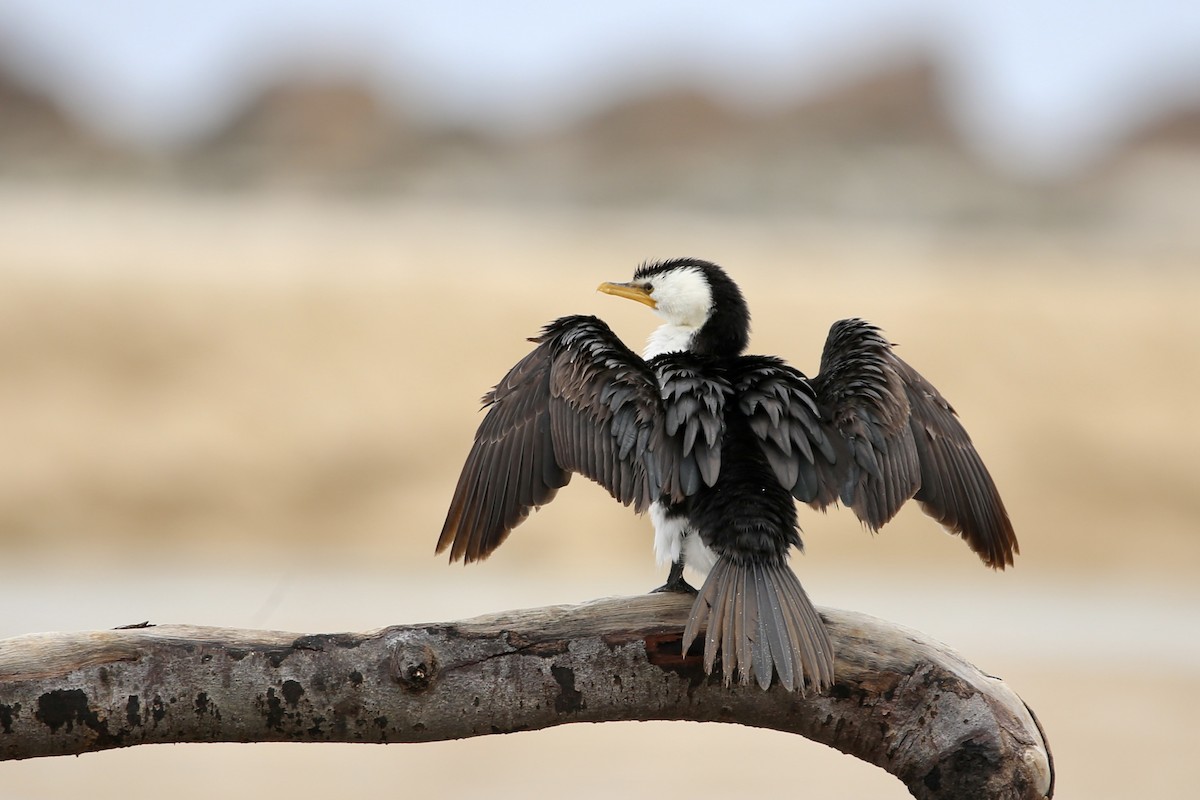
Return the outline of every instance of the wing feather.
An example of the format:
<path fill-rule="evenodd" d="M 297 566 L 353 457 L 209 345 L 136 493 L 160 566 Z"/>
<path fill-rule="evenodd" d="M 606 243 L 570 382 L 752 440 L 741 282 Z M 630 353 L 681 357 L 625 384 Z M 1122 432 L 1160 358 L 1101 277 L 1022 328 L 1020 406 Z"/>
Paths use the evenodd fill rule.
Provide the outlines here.
<path fill-rule="evenodd" d="M 662 477 L 672 474 L 672 448 L 664 441 L 662 404 L 657 376 L 648 364 L 622 344 L 608 326 L 595 317 L 564 317 L 547 325 L 533 341 L 538 345 L 514 366 L 483 399 L 487 412 L 479 427 L 451 501 L 436 551 L 450 550 L 451 560 L 475 561 L 488 556 L 533 509 L 549 502 L 575 472 L 596 481 L 623 503 L 643 510 L 662 494 Z"/>
<path fill-rule="evenodd" d="M 906 501 L 916 498 L 923 510 L 959 536 L 991 567 L 1010 565 L 1018 546 L 1010 520 L 989 473 L 949 404 L 925 379 L 898 357 L 879 329 L 859 319 L 841 320 L 832 326 L 822 355 L 820 373 L 811 380 L 778 359 L 760 356 L 741 356 L 729 370 L 733 393 L 777 479 L 799 500 L 821 509 L 839 501 L 850 507 L 866 526 L 875 531 L 892 519 Z"/>
<path fill-rule="evenodd" d="M 935 388 L 910 366 L 895 356 L 897 370 L 903 380 L 911 408 L 910 425 L 920 461 L 921 487 L 914 497 L 925 512 L 940 522 L 950 532 L 961 536 L 987 565 L 999 568 L 1012 564 L 1019 547 L 1011 522 L 992 478 L 953 409 Z"/>
<path fill-rule="evenodd" d="M 845 449 L 844 443 L 835 443 L 822 423 L 814 392 L 808 379 L 800 372 L 776 358 L 761 356 L 744 356 L 731 367 L 731 381 L 741 413 L 746 417 L 777 479 L 799 500 L 823 507 L 839 497 L 833 468 L 839 461 L 838 448 Z"/>
<path fill-rule="evenodd" d="M 683 498 L 693 495 L 703 487 L 715 485 L 721 468 L 721 447 L 725 432 L 725 403 L 733 390 L 719 365 L 712 358 L 685 352 L 656 356 L 650 363 L 659 383 L 664 412 L 664 432 L 667 452 L 657 465 L 666 470 L 662 482 L 664 493 L 673 498 Z"/>
<path fill-rule="evenodd" d="M 847 443 L 849 458 L 834 471 L 841 479 L 838 491 L 841 501 L 851 508 L 863 523 L 875 531 L 893 518 L 903 504 L 918 491 L 921 477 L 918 455 L 909 424 L 910 406 L 902 379 L 894 368 L 890 344 L 877 328 L 861 320 L 841 320 L 832 326 L 822 356 L 820 374 L 812 381 L 824 423 Z"/>
<path fill-rule="evenodd" d="M 822 358 L 821 373 L 812 381 L 824 420 L 850 444 L 850 460 L 832 471 L 842 477 L 841 498 L 873 531 L 888 521 L 905 501 L 914 497 L 923 509 L 951 532 L 962 536 L 987 565 L 1000 568 L 1013 562 L 1013 554 L 1018 551 L 1016 536 L 995 484 L 949 403 L 919 373 L 897 356 L 879 329 L 859 319 L 839 321 L 832 326 Z"/>

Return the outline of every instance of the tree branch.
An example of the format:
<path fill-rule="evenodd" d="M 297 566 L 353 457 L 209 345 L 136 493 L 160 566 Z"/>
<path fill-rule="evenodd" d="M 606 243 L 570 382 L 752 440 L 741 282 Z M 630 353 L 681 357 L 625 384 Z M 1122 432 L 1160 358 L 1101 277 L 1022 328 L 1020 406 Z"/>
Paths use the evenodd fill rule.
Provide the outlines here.
<path fill-rule="evenodd" d="M 1040 798 L 1053 796 L 1053 770 L 1048 745 L 1034 717 L 1013 691 L 926 636 L 861 614 L 822 609 L 837 653 L 835 686 L 826 695 L 801 697 L 775 686 L 765 692 L 755 685 L 726 687 L 703 673 L 699 655 L 680 656 L 680 640 L 691 599 L 673 594 L 600 600 L 580 606 L 538 608 L 456 622 L 390 627 L 376 632 L 316 635 L 169 625 L 79 633 L 32 634 L 0 641 L 0 760 L 81 753 L 148 743 L 293 741 L 422 742 L 537 729 L 571 722 L 625 720 L 685 720 L 730 722 L 796 733 L 882 767 L 899 778 L 917 798 Z"/>

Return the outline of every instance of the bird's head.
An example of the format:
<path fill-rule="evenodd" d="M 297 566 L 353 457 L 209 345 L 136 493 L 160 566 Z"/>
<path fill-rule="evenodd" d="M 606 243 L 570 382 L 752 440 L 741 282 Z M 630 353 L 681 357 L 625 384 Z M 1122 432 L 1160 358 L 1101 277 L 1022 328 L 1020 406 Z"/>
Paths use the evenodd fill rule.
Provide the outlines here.
<path fill-rule="evenodd" d="M 602 292 L 635 300 L 649 306 L 671 326 L 695 331 L 688 349 L 694 352 L 718 355 L 737 355 L 748 345 L 749 327 L 749 312 L 739 288 L 718 265 L 698 259 L 682 258 L 656 262 L 648 262 L 637 268 L 631 281 L 623 283 L 603 283 L 598 288 Z"/>

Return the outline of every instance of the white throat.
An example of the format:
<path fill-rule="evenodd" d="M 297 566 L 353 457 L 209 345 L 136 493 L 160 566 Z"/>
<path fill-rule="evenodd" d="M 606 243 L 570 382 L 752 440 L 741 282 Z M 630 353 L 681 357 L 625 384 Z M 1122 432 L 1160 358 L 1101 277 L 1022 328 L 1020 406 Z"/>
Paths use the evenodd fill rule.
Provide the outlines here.
<path fill-rule="evenodd" d="M 651 278 L 654 287 L 655 313 L 666 321 L 651 334 L 642 355 L 647 360 L 659 355 L 690 350 L 696 333 L 706 322 L 711 314 L 713 299 L 711 289 L 702 271 L 694 267 L 681 267 Z"/>
<path fill-rule="evenodd" d="M 668 353 L 690 351 L 693 338 L 700 328 L 666 323 L 657 328 L 650 334 L 642 354 L 644 359 L 648 361 L 656 356 Z"/>

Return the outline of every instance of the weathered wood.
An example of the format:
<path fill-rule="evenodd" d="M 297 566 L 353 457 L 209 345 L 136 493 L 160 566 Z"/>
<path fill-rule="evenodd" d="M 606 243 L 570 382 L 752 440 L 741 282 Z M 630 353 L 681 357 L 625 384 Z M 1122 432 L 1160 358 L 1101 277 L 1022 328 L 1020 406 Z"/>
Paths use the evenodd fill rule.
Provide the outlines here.
<path fill-rule="evenodd" d="M 697 655 L 681 656 L 680 639 L 691 599 L 673 594 L 601 600 L 580 606 L 539 608 L 449 623 L 396 626 L 373 632 L 311 635 L 174 625 L 80 633 L 33 634 L 0 641 L 0 760 L 80 753 L 157 742 L 269 741 L 422 742 L 537 729 L 571 722 L 623 720 L 686 720 L 731 722 L 801 734 L 890 771 L 918 798 L 1040 798 L 1052 796 L 1053 775 L 1048 746 L 1034 718 L 1013 691 L 926 636 L 858 613 L 822 609 L 837 651 L 837 683 L 826 695 L 802 697 L 775 687 L 726 686 L 704 674 Z"/>

